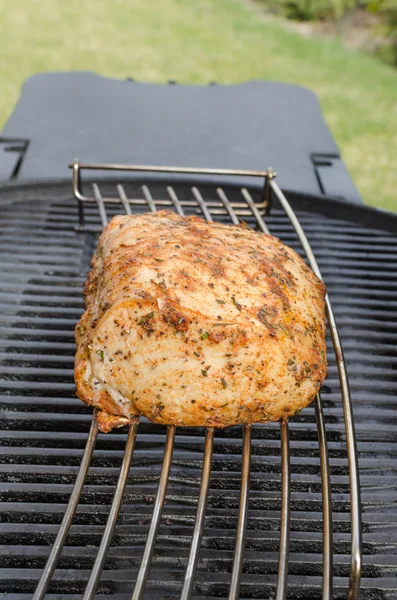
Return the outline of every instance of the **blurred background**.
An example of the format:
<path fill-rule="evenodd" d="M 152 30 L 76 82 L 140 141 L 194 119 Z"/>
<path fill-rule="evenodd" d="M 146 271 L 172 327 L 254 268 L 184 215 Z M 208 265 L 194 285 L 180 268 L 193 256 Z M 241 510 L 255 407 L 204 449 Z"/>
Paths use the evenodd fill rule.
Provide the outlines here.
<path fill-rule="evenodd" d="M 327 122 L 342 152 L 343 157 L 365 202 L 384 209 L 397 210 L 397 0 L 151 0 L 147 2 L 140 0 L 40 0 L 0 1 L 1 71 L 0 128 L 4 125 L 17 100 L 24 80 L 35 73 L 47 71 L 89 70 L 99 74 L 120 78 L 132 77 L 137 80 L 163 82 L 174 79 L 180 83 L 232 83 L 261 79 L 300 84 L 313 90 L 318 96 Z"/>

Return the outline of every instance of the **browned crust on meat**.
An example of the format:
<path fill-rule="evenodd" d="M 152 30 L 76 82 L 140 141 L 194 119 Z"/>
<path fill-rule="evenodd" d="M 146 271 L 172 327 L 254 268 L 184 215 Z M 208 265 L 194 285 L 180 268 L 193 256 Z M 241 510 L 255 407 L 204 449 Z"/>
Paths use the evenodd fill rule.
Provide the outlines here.
<path fill-rule="evenodd" d="M 138 422 L 139 417 L 133 417 L 129 418 L 114 414 L 109 413 L 104 410 L 98 410 L 96 416 L 96 418 L 100 432 L 107 433 L 116 428 L 118 428 Z"/>
<path fill-rule="evenodd" d="M 259 233 L 245 227 L 209 224 L 197 217 L 180 217 L 168 210 L 137 217 L 115 217 L 101 235 L 84 290 L 86 311 L 75 329 L 77 349 L 75 365 L 75 377 L 78 396 L 85 402 L 99 409 L 99 420 L 102 431 L 133 422 L 142 411 L 152 421 L 165 424 L 176 424 L 176 414 L 172 405 L 164 401 L 162 390 L 158 390 L 149 412 L 145 407 L 151 387 L 141 389 L 140 395 L 130 390 L 123 403 L 115 399 L 112 384 L 94 382 L 91 366 L 103 362 L 113 377 L 120 380 L 121 358 L 125 362 L 131 358 L 131 349 L 110 356 L 106 340 L 102 340 L 104 350 L 98 349 L 98 340 L 104 331 L 109 332 L 110 317 L 119 339 L 127 341 L 132 329 L 148 347 L 159 349 L 164 340 L 178 335 L 187 360 L 191 361 L 197 354 L 197 372 L 207 379 L 211 393 L 199 402 L 192 400 L 185 412 L 184 424 L 222 427 L 238 423 L 262 422 L 286 418 L 310 403 L 318 391 L 326 375 L 324 298 L 325 286 L 297 254 L 274 237 Z M 285 371 L 295 387 L 296 399 L 289 394 L 285 402 L 273 401 L 275 384 L 274 373 L 270 376 L 271 357 L 266 355 L 271 344 L 276 344 L 285 360 Z M 249 395 L 241 400 L 240 410 L 229 412 L 221 398 L 237 388 L 242 377 L 248 382 Z M 121 230 L 137 223 L 139 218 L 152 235 L 137 237 L 134 244 L 117 243 Z M 198 294 L 216 298 L 220 308 L 217 317 L 208 316 L 200 306 L 190 306 L 187 300 Z M 205 364 L 201 365 L 201 359 L 212 347 L 224 356 L 231 355 L 218 375 Z M 264 348 L 264 358 L 256 357 L 252 375 L 241 368 L 241 356 L 252 350 L 252 344 Z M 309 316 L 301 313 L 295 306 L 299 283 L 298 278 L 305 281 L 306 306 L 312 306 Z M 231 269 L 240 252 L 246 255 L 237 275 L 246 287 L 236 289 L 236 282 L 230 278 Z M 143 285 L 133 279 L 143 264 L 156 274 Z M 176 380 L 175 372 L 169 382 L 163 382 L 166 390 Z M 176 265 L 171 274 L 166 268 L 173 260 Z M 305 353 L 301 357 L 300 340 L 305 342 Z M 255 293 L 256 300 L 253 306 L 248 299 Z"/>

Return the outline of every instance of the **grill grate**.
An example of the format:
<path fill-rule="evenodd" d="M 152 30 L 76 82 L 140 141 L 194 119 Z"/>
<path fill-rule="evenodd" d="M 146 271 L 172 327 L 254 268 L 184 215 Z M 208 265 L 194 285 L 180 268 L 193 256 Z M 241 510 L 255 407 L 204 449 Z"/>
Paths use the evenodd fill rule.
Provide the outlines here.
<path fill-rule="evenodd" d="M 351 570 L 348 599 L 355 600 L 358 596 L 361 568 L 361 523 L 357 455 L 349 386 L 341 344 L 330 303 L 326 296 L 326 311 L 337 363 L 345 421 L 349 467 L 352 529 Z M 332 518 L 331 495 L 327 442 L 320 394 L 314 399 L 320 451 L 323 504 L 323 600 L 332 599 Z M 112 538 L 126 485 L 137 433 L 137 424 L 130 425 L 122 466 L 109 516 L 94 565 L 84 595 L 84 600 L 90 600 L 95 596 Z M 250 175 L 264 177 L 263 202 L 257 208 L 248 190 L 242 189 L 241 194 L 245 202 L 242 206 L 244 214 L 250 212 L 255 219 L 257 225 L 263 232 L 270 233 L 260 213 L 270 210 L 271 193 L 275 194 L 290 220 L 301 242 L 310 265 L 321 279 L 321 274 L 310 246 L 301 226 L 288 202 L 274 180 L 275 175 L 271 169 L 265 172 L 222 172 L 228 174 Z M 288 422 L 283 420 L 280 424 L 281 432 L 282 496 L 281 507 L 280 544 L 276 599 L 285 600 L 287 592 L 288 562 L 290 538 L 290 512 L 291 496 Z M 229 595 L 229 600 L 239 599 L 247 526 L 251 460 L 251 426 L 244 424 L 240 499 L 235 548 Z M 83 488 L 98 431 L 94 410 L 93 421 L 82 463 L 60 530 L 33 599 L 40 600 L 44 597 L 59 558 Z M 132 598 L 138 600 L 142 598 L 158 533 L 169 478 L 176 427 L 168 426 L 163 464 L 149 531 Z M 187 600 L 191 597 L 203 530 L 212 460 L 214 432 L 212 428 L 207 430 L 201 486 L 191 548 L 181 598 Z M 84 202 L 94 201 L 97 205 L 103 228 L 108 224 L 106 204 L 96 183 L 93 184 L 94 199 L 84 197 L 81 192 L 81 168 L 98 168 L 90 166 L 80 166 L 77 160 L 73 166 L 73 181 L 74 193 L 79 202 L 80 225 L 84 224 Z M 236 226 L 240 222 L 235 209 L 222 188 L 217 188 L 216 192 L 220 202 L 215 205 L 218 214 L 224 210 Z M 192 193 L 198 209 L 208 221 L 214 221 L 210 208 L 205 202 L 197 187 L 192 187 Z M 183 206 L 172 187 L 167 187 L 169 201 L 180 214 L 184 214 Z M 117 185 L 119 200 L 127 213 L 131 214 L 130 203 L 122 185 Z M 154 213 L 157 209 L 149 189 L 145 184 L 142 190 L 148 208 Z M 125 167 L 129 170 L 179 172 L 180 169 L 149 167 Z M 120 166 L 107 166 L 111 170 L 122 170 Z M 185 170 L 199 175 L 203 170 Z M 210 172 L 206 170 L 207 174 L 222 174 L 219 170 Z"/>
<path fill-rule="evenodd" d="M 3 209 L 1 245 L 6 267 L 1 295 L 1 399 L 5 417 L 1 433 L 2 475 L 2 557 L 1 586 L 12 600 L 29 598 L 57 531 L 76 475 L 90 418 L 84 405 L 74 399 L 72 328 L 80 313 L 81 288 L 95 241 L 93 234 L 74 234 L 71 229 L 77 215 L 73 204 L 51 198 L 45 201 L 14 204 Z M 364 597 L 390 597 L 397 584 L 394 578 L 396 552 L 389 534 L 392 525 L 394 437 L 392 395 L 395 391 L 393 375 L 397 357 L 392 347 L 395 284 L 384 264 L 396 261 L 395 238 L 382 231 L 361 227 L 351 222 L 300 212 L 299 216 L 314 247 L 334 303 L 350 366 L 362 471 L 364 518 Z M 321 586 L 322 510 L 316 425 L 312 408 L 290 421 L 292 497 L 289 598 L 318 598 Z M 250 506 L 242 590 L 243 597 L 270 597 L 273 593 L 278 560 L 280 495 L 280 443 L 276 425 L 252 428 L 252 460 Z M 196 509 L 203 431 L 177 429 L 168 493 L 146 594 L 156 598 L 162 585 L 165 597 L 180 597 Z M 135 580 L 152 511 L 165 430 L 142 421 L 136 442 L 133 463 L 115 533 L 97 596 L 112 593 L 121 599 Z M 228 594 L 239 499 L 241 442 L 239 428 L 215 433 L 211 482 L 194 597 L 223 597 Z M 48 597 L 68 598 L 83 591 L 107 517 L 126 439 L 122 431 L 98 437 L 81 502 Z M 329 376 L 323 391 L 333 489 L 335 572 L 334 598 L 346 597 L 345 588 L 349 567 L 350 537 L 348 475 L 335 363 L 331 362 Z M 273 233 L 298 250 L 297 240 L 282 211 L 275 208 L 267 220 Z M 97 208 L 85 205 L 86 229 L 98 229 Z M 32 257 L 27 267 L 17 256 Z M 349 297 L 344 297 L 347 280 L 351 285 Z M 174 187 L 179 198 L 189 194 Z M 370 339 L 373 350 L 359 342 Z M 159 198 L 150 186 L 157 206 Z M 228 198 L 233 198 L 233 190 L 226 190 Z"/>

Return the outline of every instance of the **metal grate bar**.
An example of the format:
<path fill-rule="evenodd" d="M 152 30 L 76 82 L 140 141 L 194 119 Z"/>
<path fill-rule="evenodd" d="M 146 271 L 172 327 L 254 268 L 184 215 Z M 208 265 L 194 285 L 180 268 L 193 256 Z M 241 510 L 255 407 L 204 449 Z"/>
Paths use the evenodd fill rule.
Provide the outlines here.
<path fill-rule="evenodd" d="M 33 600 L 42 600 L 45 596 L 61 554 L 66 538 L 74 517 L 90 464 L 98 433 L 98 426 L 96 418 L 96 411 L 94 410 L 92 418 L 91 426 L 79 470 L 77 476 L 60 528 L 41 577 L 34 593 Z"/>
<path fill-rule="evenodd" d="M 101 193 L 97 184 L 94 183 L 92 187 L 93 187 L 93 191 L 95 199 L 97 203 L 100 216 L 103 227 L 104 227 L 108 224 L 108 220 L 104 203 Z"/>
<path fill-rule="evenodd" d="M 145 185 L 143 185 L 142 188 L 143 193 L 146 201 L 150 209 L 153 214 L 157 210 L 151 194 L 149 188 Z"/>
<path fill-rule="evenodd" d="M 132 600 L 140 600 L 144 594 L 144 589 L 150 566 L 151 558 L 153 553 L 160 522 L 160 520 L 165 498 L 172 458 L 175 434 L 175 426 L 168 426 L 164 455 L 157 495 L 154 507 L 153 514 L 145 548 L 134 591 L 132 596 Z"/>
<path fill-rule="evenodd" d="M 145 165 L 133 165 L 102 163 L 80 163 L 76 161 L 68 167 L 72 168 L 78 167 L 78 169 L 97 170 L 148 172 L 156 173 L 177 174 L 212 175 L 240 176 L 249 177 L 256 177 L 265 178 L 269 173 L 269 169 L 264 171 L 248 170 L 226 169 L 196 168 L 192 168 Z M 272 172 L 273 176 L 276 174 Z"/>
<path fill-rule="evenodd" d="M 282 477 L 282 493 L 281 516 L 280 541 L 278 572 L 277 589 L 276 600 L 285 600 L 287 595 L 288 564 L 290 537 L 290 511 L 291 489 L 290 464 L 289 448 L 288 421 L 280 421 L 281 443 Z"/>
<path fill-rule="evenodd" d="M 217 188 L 216 192 L 226 210 L 230 217 L 234 225 L 238 225 L 240 221 L 235 213 L 233 208 L 230 203 L 225 193 L 222 188 Z"/>
<path fill-rule="evenodd" d="M 181 204 L 174 190 L 171 186 L 167 186 L 166 190 L 170 199 L 174 206 L 177 212 L 180 216 L 184 216 L 184 212 Z"/>
<path fill-rule="evenodd" d="M 91 600 L 95 596 L 112 538 L 116 524 L 126 485 L 131 463 L 138 426 L 138 424 L 131 424 L 129 428 L 125 449 L 123 460 L 118 481 L 112 503 L 104 533 L 100 545 L 93 569 L 82 600 Z"/>
<path fill-rule="evenodd" d="M 117 188 L 118 193 L 126 214 L 130 215 L 132 214 L 130 205 L 127 196 L 123 187 L 120 183 L 119 185 L 118 183 Z"/>
<path fill-rule="evenodd" d="M 271 234 L 257 207 L 246 187 L 241 190 L 242 195 L 247 203 L 261 230 L 267 234 Z"/>
<path fill-rule="evenodd" d="M 238 600 L 239 596 L 241 578 L 243 567 L 245 542 L 248 512 L 249 487 L 250 483 L 251 455 L 251 425 L 245 425 L 243 431 L 242 475 L 241 482 L 239 512 L 234 559 L 230 589 L 229 596 L 229 600 Z"/>
<path fill-rule="evenodd" d="M 323 518 L 323 581 L 322 600 L 332 600 L 333 592 L 333 538 L 332 515 L 332 504 L 329 463 L 327 440 L 321 398 L 319 393 L 315 400 L 315 409 L 320 451 L 321 472 L 322 482 Z"/>
<path fill-rule="evenodd" d="M 203 214 L 205 218 L 208 222 L 213 222 L 213 219 L 201 194 L 197 187 L 192 187 L 192 191 L 193 195 Z"/>
<path fill-rule="evenodd" d="M 357 600 L 359 591 L 361 571 L 362 553 L 360 495 L 358 461 L 352 407 L 347 372 L 340 339 L 332 309 L 328 296 L 326 294 L 326 313 L 334 348 L 340 382 L 346 432 L 349 468 L 351 510 L 352 541 L 351 558 L 351 569 L 348 596 L 348 600 Z M 298 236 L 307 256 L 310 266 L 320 279 L 322 278 L 318 265 L 306 236 L 293 210 L 276 182 L 271 179 L 270 186 L 289 218 Z"/>
<path fill-rule="evenodd" d="M 181 596 L 181 600 L 188 600 L 190 599 L 194 583 L 194 578 L 197 565 L 199 551 L 204 528 L 204 524 L 211 472 L 213 448 L 214 428 L 207 428 L 206 433 L 203 467 L 200 492 L 194 529 L 189 557 L 184 584 Z"/>

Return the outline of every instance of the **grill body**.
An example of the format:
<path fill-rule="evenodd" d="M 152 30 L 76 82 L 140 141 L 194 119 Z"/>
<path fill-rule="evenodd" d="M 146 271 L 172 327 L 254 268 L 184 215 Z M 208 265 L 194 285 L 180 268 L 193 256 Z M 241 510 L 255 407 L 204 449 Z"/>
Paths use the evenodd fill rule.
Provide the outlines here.
<path fill-rule="evenodd" d="M 85 230 L 75 231 L 79 212 L 67 185 L 55 184 L 9 187 L 1 191 L 0 248 L 2 264 L 0 336 L 0 390 L 3 415 L 0 434 L 2 521 L 0 587 L 9 600 L 30 599 L 56 534 L 77 473 L 91 419 L 90 411 L 75 396 L 73 377 L 73 328 L 82 311 L 81 291 L 101 225 L 97 208 L 87 206 Z M 391 231 L 396 223 L 370 210 L 345 206 L 343 214 L 337 202 L 322 201 L 321 208 L 309 198 L 295 198 L 295 208 L 315 253 L 331 297 L 349 368 L 361 473 L 364 553 L 362 598 L 394 598 L 397 585 L 397 542 L 395 492 L 397 483 L 395 459 L 397 437 L 394 431 L 397 352 L 394 345 L 397 313 L 395 270 L 397 259 L 397 241 Z M 322 567 L 322 507 L 320 462 L 314 411 L 311 407 L 290 421 L 290 438 L 292 499 L 289 598 L 320 598 Z M 252 428 L 251 486 L 244 570 L 241 591 L 241 598 L 270 598 L 275 592 L 278 555 L 281 499 L 280 432 L 276 423 Z M 178 428 L 167 496 L 146 591 L 147 597 L 179 598 L 182 587 L 195 516 L 204 444 L 203 430 Z M 164 450 L 165 430 L 142 420 L 125 496 L 98 593 L 129 598 L 139 567 L 149 525 Z M 194 591 L 194 598 L 227 597 L 233 559 L 241 477 L 241 427 L 215 432 L 212 473 L 205 526 Z M 70 599 L 82 593 L 95 558 L 119 472 L 126 436 L 124 431 L 100 435 L 76 517 L 48 596 Z M 345 598 L 350 566 L 350 542 L 349 483 L 343 414 L 336 367 L 330 346 L 330 369 L 322 393 L 328 436 L 334 519 L 334 598 Z M 301 253 L 299 241 L 284 213 L 275 205 L 267 221 L 270 232 Z M 154 199 L 165 197 L 164 187 L 158 180 L 150 189 Z M 124 186 L 131 196 L 138 194 L 139 182 Z M 177 190 L 180 198 L 188 196 L 190 190 L 185 185 Z M 216 191 L 207 185 L 202 196 L 212 198 Z M 108 215 L 121 211 L 114 205 Z"/>

